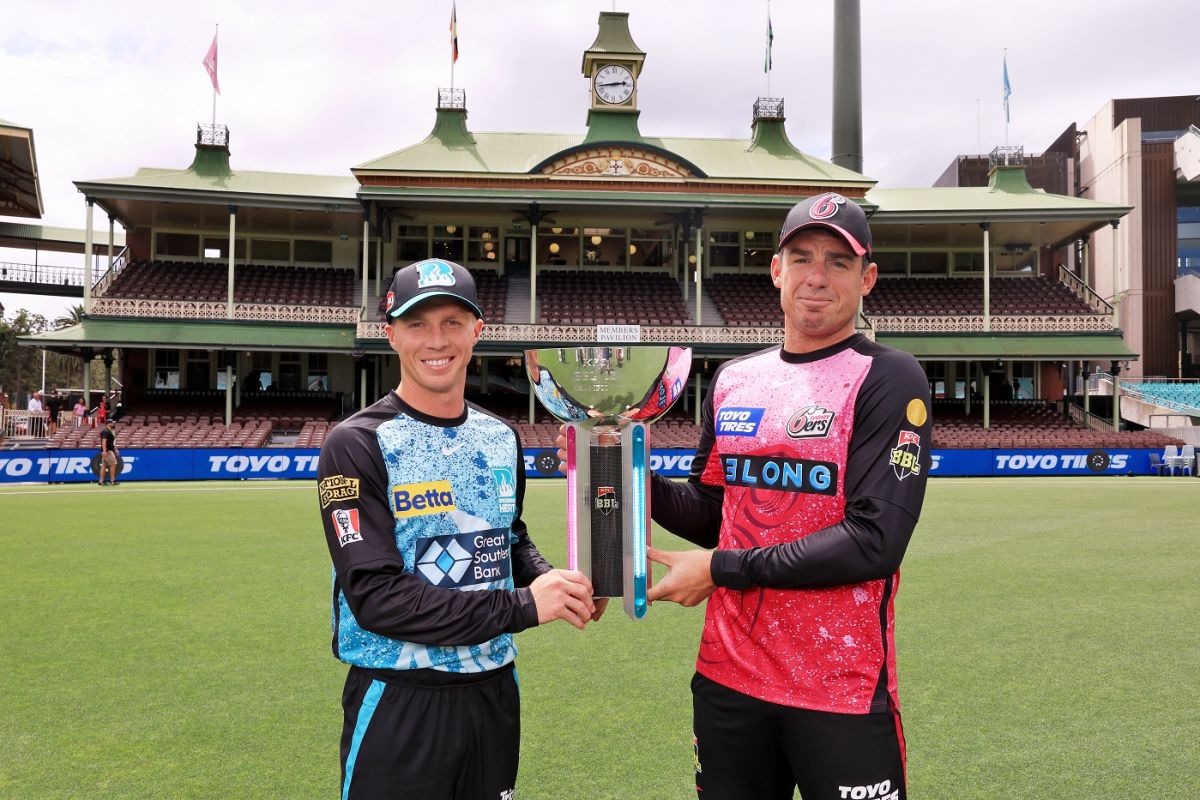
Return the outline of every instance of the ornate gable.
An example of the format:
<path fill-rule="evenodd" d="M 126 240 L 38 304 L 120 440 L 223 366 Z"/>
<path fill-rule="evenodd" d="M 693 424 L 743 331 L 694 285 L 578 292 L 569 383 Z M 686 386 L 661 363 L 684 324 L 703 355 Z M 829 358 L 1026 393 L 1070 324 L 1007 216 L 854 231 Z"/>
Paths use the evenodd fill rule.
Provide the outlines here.
<path fill-rule="evenodd" d="M 608 176 L 627 178 L 642 178 L 658 180 L 669 179 L 681 180 L 696 176 L 696 171 L 668 155 L 636 146 L 620 146 L 603 145 L 582 148 L 563 153 L 543 164 L 541 174 L 557 177 L 583 177 L 594 178 Z"/>

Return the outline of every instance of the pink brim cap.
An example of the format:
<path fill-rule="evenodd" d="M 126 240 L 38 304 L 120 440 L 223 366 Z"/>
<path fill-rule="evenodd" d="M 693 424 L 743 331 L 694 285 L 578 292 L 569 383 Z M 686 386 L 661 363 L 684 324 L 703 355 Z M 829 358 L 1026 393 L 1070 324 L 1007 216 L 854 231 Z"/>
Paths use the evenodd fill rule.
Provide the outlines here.
<path fill-rule="evenodd" d="M 842 227 L 828 222 L 820 221 L 809 221 L 798 226 L 789 231 L 780 242 L 780 249 L 796 234 L 805 229 L 816 227 L 826 228 L 839 234 L 850 246 L 857 256 L 867 255 L 868 251 L 855 237 Z"/>

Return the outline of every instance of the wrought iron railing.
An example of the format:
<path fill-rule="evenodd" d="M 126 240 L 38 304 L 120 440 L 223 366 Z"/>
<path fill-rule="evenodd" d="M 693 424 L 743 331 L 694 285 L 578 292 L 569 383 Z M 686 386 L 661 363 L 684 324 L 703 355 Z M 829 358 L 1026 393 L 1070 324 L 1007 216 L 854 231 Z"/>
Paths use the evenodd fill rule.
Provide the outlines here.
<path fill-rule="evenodd" d="M 1023 332 L 1109 332 L 1113 330 L 1111 317 L 1097 314 L 1074 314 L 1049 315 L 991 316 L 989 328 L 991 332 L 1017 333 Z M 920 316 L 879 315 L 870 317 L 877 333 L 938 333 L 983 332 L 985 328 L 983 315 L 930 315 Z"/>
<path fill-rule="evenodd" d="M 784 98 L 758 97 L 753 105 L 753 120 L 766 119 L 784 119 Z"/>
<path fill-rule="evenodd" d="M 20 283 L 82 287 L 84 270 L 82 266 L 65 266 L 30 264 L 10 262 L 0 262 L 0 281 L 10 281 Z"/>
<path fill-rule="evenodd" d="M 438 110 L 449 109 L 466 109 L 465 94 L 465 90 L 461 89 L 447 88 L 438 88 Z"/>
<path fill-rule="evenodd" d="M 229 130 L 227 126 L 223 125 L 197 123 L 197 137 L 196 144 L 205 145 L 223 146 L 228 147 L 229 143 Z"/>
<path fill-rule="evenodd" d="M 94 298 L 90 315 L 96 317 L 147 317 L 171 319 L 194 319 L 223 320 L 227 318 L 227 303 L 220 301 L 165 300 L 106 297 Z M 273 321 L 318 324 L 349 325 L 358 322 L 360 309 L 356 307 L 336 307 L 301 305 L 281 305 L 235 302 L 233 319 L 243 321 Z"/>
<path fill-rule="evenodd" d="M 998 146 L 993 149 L 989 155 L 989 170 L 998 166 L 1025 166 L 1025 158 L 1023 146 L 1005 146 Z"/>

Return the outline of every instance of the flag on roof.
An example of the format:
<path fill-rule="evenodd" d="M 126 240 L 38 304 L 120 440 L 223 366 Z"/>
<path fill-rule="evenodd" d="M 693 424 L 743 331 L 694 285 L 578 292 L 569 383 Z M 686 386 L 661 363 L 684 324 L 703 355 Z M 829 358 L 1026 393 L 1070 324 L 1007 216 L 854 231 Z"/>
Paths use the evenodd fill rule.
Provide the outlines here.
<path fill-rule="evenodd" d="M 769 12 L 768 8 L 768 20 L 767 37 L 766 52 L 764 64 L 764 73 L 769 73 L 772 68 L 772 60 L 773 30 Z"/>
<path fill-rule="evenodd" d="M 1003 63 L 1003 100 L 1006 119 L 1006 123 L 1010 121 L 1009 100 L 1012 91 L 1007 66 L 1007 55 L 1005 51 Z"/>
<path fill-rule="evenodd" d="M 211 80 L 214 91 L 220 93 L 218 78 L 218 41 L 217 34 L 214 32 L 214 37 L 205 57 L 202 62 Z"/>
<path fill-rule="evenodd" d="M 452 2 L 452 11 L 449 29 L 451 38 L 452 60 L 452 64 L 456 63 L 459 55 L 458 40 L 456 13 L 456 2 Z"/>

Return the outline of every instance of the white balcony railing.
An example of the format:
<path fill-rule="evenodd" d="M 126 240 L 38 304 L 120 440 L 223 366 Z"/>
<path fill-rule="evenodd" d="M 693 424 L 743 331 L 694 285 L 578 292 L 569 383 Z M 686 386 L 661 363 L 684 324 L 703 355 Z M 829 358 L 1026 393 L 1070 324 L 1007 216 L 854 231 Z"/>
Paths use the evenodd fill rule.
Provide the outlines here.
<path fill-rule="evenodd" d="M 204 319 L 217 320 L 226 319 L 227 304 L 222 302 L 175 300 L 159 300 L 101 297 L 93 300 L 91 316 L 104 317 L 141 317 L 183 319 Z M 340 307 L 235 303 L 233 319 L 241 321 L 269 321 L 348 325 L 357 323 L 360 315 L 359 307 Z"/>

